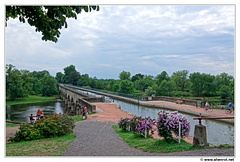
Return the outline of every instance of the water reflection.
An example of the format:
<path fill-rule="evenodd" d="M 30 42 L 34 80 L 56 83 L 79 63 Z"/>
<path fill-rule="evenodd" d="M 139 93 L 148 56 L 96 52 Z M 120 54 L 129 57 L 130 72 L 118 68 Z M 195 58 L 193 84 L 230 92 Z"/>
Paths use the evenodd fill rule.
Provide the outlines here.
<path fill-rule="evenodd" d="M 6 120 L 21 122 L 29 122 L 29 118 L 30 114 L 36 115 L 37 110 L 39 109 L 43 111 L 44 115 L 48 115 L 56 113 L 64 113 L 64 109 L 61 105 L 61 102 L 46 102 L 42 103 L 38 103 L 26 104 L 12 105 L 8 105 L 6 108 Z"/>

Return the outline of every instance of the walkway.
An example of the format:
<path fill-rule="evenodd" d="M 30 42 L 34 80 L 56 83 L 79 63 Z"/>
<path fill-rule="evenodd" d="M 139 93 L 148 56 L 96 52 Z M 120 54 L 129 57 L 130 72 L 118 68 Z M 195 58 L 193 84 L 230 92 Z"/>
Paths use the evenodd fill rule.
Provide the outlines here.
<path fill-rule="evenodd" d="M 196 106 L 192 106 L 183 104 L 177 104 L 172 102 L 160 101 L 150 101 L 152 102 L 148 102 L 146 103 L 158 105 L 162 105 L 174 107 L 178 109 L 182 109 L 196 112 L 200 114 L 200 113 L 203 114 L 207 114 L 217 116 L 232 117 L 235 115 L 233 113 L 229 114 L 227 114 L 226 115 L 225 110 L 215 109 L 214 108 L 212 112 L 207 112 L 202 108 L 196 108 Z"/>
<path fill-rule="evenodd" d="M 65 156 L 234 156 L 234 149 L 206 149 L 194 151 L 188 151 L 169 153 L 154 153 L 144 152 L 140 150 L 129 147 L 115 132 L 112 128 L 112 125 L 117 125 L 117 122 L 123 117 L 128 117 L 132 115 L 117 108 L 117 104 L 112 103 L 108 104 L 104 103 L 96 103 L 97 109 L 97 113 L 89 116 L 88 120 L 77 122 L 76 125 L 75 130 L 74 130 L 77 137 L 74 141 L 69 147 L 62 155 Z"/>

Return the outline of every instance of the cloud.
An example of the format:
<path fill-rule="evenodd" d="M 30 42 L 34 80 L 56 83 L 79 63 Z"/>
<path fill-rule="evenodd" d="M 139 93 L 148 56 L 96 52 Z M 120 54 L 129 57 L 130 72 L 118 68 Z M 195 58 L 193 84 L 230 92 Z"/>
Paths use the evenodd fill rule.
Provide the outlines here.
<path fill-rule="evenodd" d="M 91 76 L 96 76 L 100 78 L 118 78 L 118 74 L 123 70 L 131 72 L 132 74 L 141 73 L 156 75 L 160 73 L 164 70 L 170 74 L 173 72 L 184 69 L 194 72 L 202 72 L 216 74 L 225 71 L 232 75 L 234 74 L 234 42 L 235 20 L 235 5 L 100 5 L 100 11 L 93 11 L 89 13 L 80 13 L 77 20 L 73 19 L 68 19 L 68 29 L 61 29 L 61 35 L 57 44 L 50 42 L 45 42 L 41 41 L 41 34 L 35 32 L 35 29 L 27 24 L 18 23 L 18 20 L 9 20 L 5 33 L 6 63 L 13 63 L 17 68 L 26 67 L 30 70 L 41 69 L 51 70 L 53 75 L 67 66 L 74 64 L 80 73 L 87 73 Z"/>

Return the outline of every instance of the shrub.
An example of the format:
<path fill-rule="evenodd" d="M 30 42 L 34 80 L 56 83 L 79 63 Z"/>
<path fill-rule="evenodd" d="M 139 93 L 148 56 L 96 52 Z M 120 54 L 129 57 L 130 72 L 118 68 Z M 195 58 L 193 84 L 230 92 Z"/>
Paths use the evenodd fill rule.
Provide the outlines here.
<path fill-rule="evenodd" d="M 137 132 L 145 136 L 145 138 L 148 134 L 149 135 L 149 131 L 151 131 L 150 134 L 151 132 L 151 136 L 154 132 L 153 126 L 155 125 L 155 120 L 150 118 L 150 117 L 147 118 L 143 118 L 143 120 L 139 120 L 136 125 L 135 130 Z M 146 132 L 147 134 L 145 134 Z"/>
<path fill-rule="evenodd" d="M 71 118 L 66 115 L 60 115 L 62 116 L 54 115 L 50 115 L 43 119 L 36 121 L 34 124 L 28 123 L 21 124 L 18 132 L 16 132 L 15 136 L 9 139 L 9 141 L 14 142 L 25 141 L 30 140 L 34 140 L 44 138 L 48 138 L 52 137 L 61 136 L 72 133 L 73 131 L 74 126 L 74 122 L 72 118 Z"/>
<path fill-rule="evenodd" d="M 128 126 L 129 128 L 131 118 L 126 118 L 128 117 L 125 118 L 121 118 L 118 124 L 119 128 L 120 128 L 124 131 L 128 130 L 127 129 Z"/>
<path fill-rule="evenodd" d="M 149 135 L 149 132 L 150 130 L 152 135 L 153 133 L 153 125 L 155 124 L 155 120 L 150 118 L 151 117 L 146 118 L 137 116 L 133 116 L 132 118 L 121 118 L 121 119 L 118 124 L 120 128 L 122 128 L 123 131 L 131 130 L 132 131 L 135 133 L 139 133 L 145 136 Z M 147 134 L 147 135 L 145 135 L 145 131 Z"/>
<path fill-rule="evenodd" d="M 165 138 L 165 140 L 169 142 L 172 141 L 173 137 L 172 136 L 172 131 L 177 137 L 179 134 L 179 122 L 181 122 L 181 137 L 185 137 L 189 135 L 190 127 L 190 123 L 185 116 L 182 115 L 177 113 L 176 111 L 174 112 L 163 111 L 158 114 L 159 116 L 157 123 L 158 131 L 159 136 L 161 136 Z"/>

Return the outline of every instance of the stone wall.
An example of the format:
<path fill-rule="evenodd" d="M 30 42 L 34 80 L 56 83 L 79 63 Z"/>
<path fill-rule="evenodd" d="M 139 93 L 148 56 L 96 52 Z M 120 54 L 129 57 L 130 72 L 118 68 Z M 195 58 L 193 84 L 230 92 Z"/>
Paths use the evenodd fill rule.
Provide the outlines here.
<path fill-rule="evenodd" d="M 159 100 L 167 101 L 176 103 L 177 100 L 183 101 L 182 104 L 190 105 L 193 106 L 197 106 L 197 102 L 199 102 L 195 100 L 185 99 L 172 97 L 162 96 L 155 96 L 157 97 L 153 97 L 152 100 L 158 101 Z"/>

